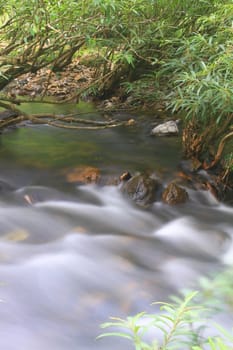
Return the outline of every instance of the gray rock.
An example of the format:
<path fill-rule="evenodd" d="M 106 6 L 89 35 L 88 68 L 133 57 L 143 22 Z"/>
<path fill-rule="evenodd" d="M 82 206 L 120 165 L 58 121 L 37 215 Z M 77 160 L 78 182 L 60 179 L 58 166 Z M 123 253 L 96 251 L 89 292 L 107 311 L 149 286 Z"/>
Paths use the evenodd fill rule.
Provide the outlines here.
<path fill-rule="evenodd" d="M 151 130 L 151 135 L 159 136 L 176 135 L 180 132 L 179 131 L 177 124 L 178 124 L 178 121 L 171 120 L 164 123 L 160 124 Z"/>

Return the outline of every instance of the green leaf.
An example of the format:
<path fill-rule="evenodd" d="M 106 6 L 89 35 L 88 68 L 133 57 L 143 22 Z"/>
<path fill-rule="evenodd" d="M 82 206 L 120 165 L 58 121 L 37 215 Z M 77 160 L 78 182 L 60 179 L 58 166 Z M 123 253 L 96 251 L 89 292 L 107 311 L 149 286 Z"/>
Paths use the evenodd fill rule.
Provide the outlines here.
<path fill-rule="evenodd" d="M 111 332 L 107 333 L 104 333 L 96 337 L 96 339 L 99 339 L 104 337 L 108 337 L 115 336 L 128 339 L 131 340 L 133 339 L 133 337 L 124 333 L 120 332 Z"/>
<path fill-rule="evenodd" d="M 233 342 L 233 337 L 232 333 L 230 333 L 224 328 L 220 325 L 216 323 L 214 323 L 215 326 L 221 333 L 222 334 L 229 340 Z M 233 329 L 232 330 L 233 332 Z"/>

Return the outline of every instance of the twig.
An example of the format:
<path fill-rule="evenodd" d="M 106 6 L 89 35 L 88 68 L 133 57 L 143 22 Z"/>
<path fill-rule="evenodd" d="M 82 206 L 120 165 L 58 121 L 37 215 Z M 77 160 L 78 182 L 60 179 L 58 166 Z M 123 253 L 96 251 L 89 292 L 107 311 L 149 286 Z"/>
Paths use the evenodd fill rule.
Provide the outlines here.
<path fill-rule="evenodd" d="M 27 117 L 26 117 L 22 115 L 20 116 L 18 116 L 5 121 L 5 120 L 0 122 L 0 129 L 3 129 L 10 126 L 10 125 L 14 125 L 26 120 L 27 120 Z"/>

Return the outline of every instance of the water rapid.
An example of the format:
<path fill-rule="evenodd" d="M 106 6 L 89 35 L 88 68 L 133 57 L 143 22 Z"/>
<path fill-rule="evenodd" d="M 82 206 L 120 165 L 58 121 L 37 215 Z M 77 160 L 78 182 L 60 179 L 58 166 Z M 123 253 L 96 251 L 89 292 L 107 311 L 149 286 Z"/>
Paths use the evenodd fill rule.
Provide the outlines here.
<path fill-rule="evenodd" d="M 13 132 L 1 135 L 0 156 L 0 350 L 110 350 L 129 350 L 129 343 L 115 339 L 95 340 L 100 331 L 100 324 L 112 316 L 124 316 L 144 310 L 152 311 L 151 302 L 164 300 L 181 288 L 195 287 L 200 276 L 219 271 L 225 265 L 232 264 L 233 256 L 233 208 L 217 202 L 209 192 L 188 190 L 190 199 L 186 204 L 173 207 L 157 202 L 147 209 L 140 208 L 123 196 L 117 186 L 107 186 L 68 184 L 66 175 L 73 167 L 84 166 L 98 167 L 104 176 L 118 175 L 125 170 L 135 171 L 156 170 L 164 182 L 169 181 L 175 172 L 180 158 L 181 150 L 179 138 L 149 138 L 147 117 L 146 122 L 140 127 L 106 130 L 94 133 L 66 131 L 45 126 L 19 128 Z M 42 108 L 33 104 L 34 109 Z"/>
<path fill-rule="evenodd" d="M 36 349 L 53 350 L 65 350 L 118 349 L 120 342 L 96 341 L 95 337 L 99 334 L 99 325 L 111 315 L 122 316 L 135 313 L 148 308 L 151 301 L 162 300 L 178 289 L 194 285 L 200 275 L 219 269 L 223 263 L 232 263 L 232 219 L 233 209 L 218 203 L 207 192 L 199 193 L 198 199 L 190 192 L 191 200 L 187 205 L 172 208 L 156 202 L 150 210 L 142 210 L 123 197 L 116 186 L 99 187 L 94 185 L 78 186 L 71 197 L 57 190 L 40 186 L 29 186 L 18 189 L 0 203 L 0 316 L 0 348 L 6 350 Z M 28 204 L 25 198 L 33 198 L 34 193 L 39 200 Z M 120 348 L 127 349 L 125 342 Z"/>

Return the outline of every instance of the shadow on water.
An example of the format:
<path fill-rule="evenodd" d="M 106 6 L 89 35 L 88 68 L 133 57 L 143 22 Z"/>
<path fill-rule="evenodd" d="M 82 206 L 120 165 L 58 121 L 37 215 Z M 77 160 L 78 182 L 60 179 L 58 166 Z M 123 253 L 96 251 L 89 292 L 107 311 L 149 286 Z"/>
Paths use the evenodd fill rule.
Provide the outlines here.
<path fill-rule="evenodd" d="M 193 192 L 189 190 L 190 200 L 185 206 L 169 207 L 161 203 L 155 203 L 149 210 L 142 210 L 131 203 L 122 196 L 117 186 L 104 186 L 67 184 L 64 175 L 67 169 L 81 165 L 98 167 L 102 173 L 111 176 L 119 176 L 124 170 L 137 171 L 153 170 L 158 172 L 165 179 L 173 176 L 180 158 L 180 141 L 174 138 L 158 139 L 149 137 L 148 123 L 142 121 L 140 126 L 102 130 L 97 132 L 71 131 L 44 126 L 27 126 L 1 136 L 0 158 L 1 162 L 1 180 L 9 183 L 9 188 L 0 193 L 0 298 L 0 348 L 4 350 L 38 349 L 57 350 L 128 349 L 128 343 L 109 340 L 96 342 L 95 338 L 99 333 L 99 324 L 112 315 L 123 316 L 147 309 L 152 301 L 161 300 L 181 288 L 194 286 L 199 276 L 221 268 L 222 263 L 232 263 L 232 209 L 216 202 L 208 192 Z M 99 114 L 89 106 L 82 106 L 88 118 L 96 118 Z M 39 111 L 40 106 L 32 106 Z M 66 108 L 63 113 L 72 111 Z M 54 111 L 51 106 L 49 112 Z"/>

